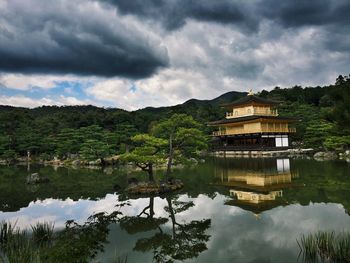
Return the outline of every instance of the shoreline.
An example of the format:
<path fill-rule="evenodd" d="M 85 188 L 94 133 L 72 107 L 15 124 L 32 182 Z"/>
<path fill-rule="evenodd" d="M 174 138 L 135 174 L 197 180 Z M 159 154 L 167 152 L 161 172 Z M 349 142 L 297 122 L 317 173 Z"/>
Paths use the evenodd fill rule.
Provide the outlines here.
<path fill-rule="evenodd" d="M 304 149 L 291 149 L 271 151 L 257 150 L 244 151 L 230 150 L 225 151 L 221 150 L 208 152 L 203 158 L 207 156 L 219 158 L 276 158 L 280 157 L 295 158 L 307 158 L 319 161 L 342 160 L 350 162 L 350 151 L 348 150 L 339 152 L 331 151 L 316 151 L 311 148 L 306 148 Z M 0 165 L 37 165 L 61 167 L 83 168 L 90 169 L 96 169 L 124 167 L 134 166 L 127 163 L 123 164 L 119 163 L 118 158 L 112 157 L 105 160 L 103 165 L 100 160 L 92 161 L 88 161 L 77 159 L 55 160 L 45 161 L 33 159 L 29 160 L 26 158 L 19 158 L 11 162 L 1 159 L 0 160 Z M 202 159 L 193 161 L 192 165 L 205 161 Z M 165 165 L 160 165 L 156 168 L 161 169 L 165 167 Z M 178 167 L 180 166 L 175 165 L 174 167 Z"/>

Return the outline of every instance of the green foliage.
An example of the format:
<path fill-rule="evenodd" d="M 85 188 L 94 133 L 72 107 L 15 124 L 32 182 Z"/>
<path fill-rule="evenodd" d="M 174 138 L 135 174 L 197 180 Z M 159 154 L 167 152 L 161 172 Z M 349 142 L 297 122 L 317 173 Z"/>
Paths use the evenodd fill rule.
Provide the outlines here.
<path fill-rule="evenodd" d="M 9 223 L 3 222 L 0 223 L 0 262 L 8 262 L 21 263 L 25 262 L 32 263 L 38 263 L 42 262 L 49 263 L 58 263 L 62 262 L 71 263 L 83 263 L 91 262 L 91 259 L 95 258 L 98 252 L 103 251 L 104 243 L 107 242 L 107 238 L 109 231 L 109 225 L 118 221 L 121 214 L 118 210 L 109 214 L 103 213 L 98 213 L 90 216 L 86 222 L 81 225 L 72 220 L 67 221 L 64 229 L 54 234 L 53 229 L 53 225 L 49 223 L 37 224 L 32 227 L 33 232 L 31 236 L 27 231 L 22 231 Z M 125 259 L 118 258 L 121 260 L 125 263 Z"/>
<path fill-rule="evenodd" d="M 208 140 L 207 136 L 204 135 L 202 131 L 196 128 L 179 128 L 175 134 L 174 139 L 175 148 L 180 151 L 182 155 L 188 158 L 194 157 L 198 155 L 199 151 L 207 149 L 208 143 L 207 145 Z"/>
<path fill-rule="evenodd" d="M 307 125 L 306 130 L 304 138 L 305 144 L 310 147 L 317 149 L 319 148 L 323 148 L 323 144 L 327 137 L 331 136 L 331 132 L 334 128 L 334 127 L 331 123 L 324 121 L 319 121 L 313 120 L 315 121 L 310 122 L 308 126 Z"/>
<path fill-rule="evenodd" d="M 132 142 L 131 138 L 137 134 L 138 132 L 134 125 L 124 124 L 119 124 L 121 125 L 117 125 L 116 128 L 115 132 L 113 134 L 113 139 L 120 153 L 124 153 L 129 147 L 132 143 Z"/>
<path fill-rule="evenodd" d="M 148 133 L 151 129 L 151 134 L 161 138 L 169 140 L 172 133 L 175 147 L 177 142 L 184 133 L 175 135 L 179 128 L 190 129 L 197 129 L 205 134 L 209 134 L 212 128 L 205 125 L 208 121 L 223 118 L 225 109 L 220 108 L 220 104 L 230 102 L 246 95 L 245 93 L 230 92 L 210 101 L 189 100 L 183 104 L 170 107 L 154 108 L 147 108 L 131 112 L 118 109 L 107 109 L 90 106 L 67 106 L 63 107 L 51 106 L 45 106 L 33 109 L 18 108 L 7 106 L 0 106 L 0 156 L 7 150 L 14 151 L 17 156 L 26 156 L 29 150 L 34 157 L 43 154 L 50 157 L 57 156 L 64 159 L 81 152 L 82 144 L 90 140 L 95 140 L 107 145 L 112 154 L 128 152 L 132 145 L 131 137 L 139 133 Z M 350 76 L 339 75 L 334 85 L 319 87 L 306 87 L 296 86 L 289 88 L 276 88 L 270 91 L 262 91 L 259 95 L 264 97 L 281 101 L 279 108 L 280 115 L 294 117 L 300 120 L 294 124 L 298 132 L 292 136 L 295 141 L 303 142 L 306 137 L 307 143 L 316 140 L 317 146 L 338 147 L 339 143 L 334 144 L 335 138 L 325 140 L 331 136 L 348 136 L 350 132 Z M 317 138 L 318 134 L 314 130 L 314 122 L 330 123 L 333 127 L 321 140 Z M 204 147 L 200 142 L 196 150 L 195 143 L 181 153 L 176 148 L 177 156 L 190 156 Z"/>
<path fill-rule="evenodd" d="M 26 231 L 22 231 L 10 223 L 2 222 L 0 224 L 0 262 L 22 263 L 24 262 L 39 263 L 40 261 L 39 256 L 39 252 L 36 248 L 34 243 L 31 240 L 29 235 Z"/>
<path fill-rule="evenodd" d="M 56 149 L 56 153 L 60 158 L 64 157 L 68 154 L 73 153 L 78 153 L 80 147 L 79 146 L 81 142 L 81 138 L 78 130 L 67 128 L 68 129 L 63 129 L 57 136 L 55 140 Z"/>
<path fill-rule="evenodd" d="M 1 158 L 5 159 L 6 161 L 10 163 L 11 162 L 12 162 L 16 159 L 17 155 L 17 153 L 13 150 L 5 150 L 1 156 Z"/>
<path fill-rule="evenodd" d="M 87 222 L 81 225 L 73 221 L 67 221 L 65 229 L 59 233 L 53 247 L 48 252 L 45 256 L 49 259 L 48 262 L 64 262 L 70 263 L 82 262 L 80 263 L 90 262 L 91 258 L 95 258 L 98 252 L 103 250 L 103 243 L 106 242 L 109 231 L 109 224 L 117 222 L 118 218 L 121 213 L 118 210 L 110 214 L 102 213 L 98 213 L 93 215 L 88 218 Z"/>
<path fill-rule="evenodd" d="M 153 164 L 164 162 L 165 158 L 164 157 L 164 150 L 163 152 L 164 147 L 167 143 L 167 141 L 163 139 L 159 138 L 146 134 L 140 134 L 132 137 L 132 141 L 135 146 L 131 153 L 126 153 L 121 156 L 121 159 L 126 161 L 133 162 L 140 164 L 154 163 Z"/>
<path fill-rule="evenodd" d="M 203 150 L 207 148 L 207 138 L 201 130 L 201 124 L 193 119 L 193 117 L 185 114 L 175 114 L 168 118 L 163 120 L 153 126 L 152 131 L 153 134 L 160 137 L 168 140 L 168 165 L 167 174 L 169 174 L 171 169 L 172 164 L 174 159 L 181 162 L 182 158 L 183 159 L 194 157 L 198 155 L 199 151 Z"/>
<path fill-rule="evenodd" d="M 0 135 L 0 157 L 8 148 L 9 150 L 10 144 L 10 137 L 5 135 L 6 136 Z"/>
<path fill-rule="evenodd" d="M 325 148 L 331 150 L 342 150 L 349 147 L 350 145 L 350 136 L 329 136 L 325 139 L 324 144 Z"/>
<path fill-rule="evenodd" d="M 90 161 L 99 159 L 103 160 L 105 158 L 109 155 L 110 155 L 110 150 L 109 146 L 105 143 L 104 142 L 92 139 L 87 140 L 81 144 L 80 155 L 86 160 L 90 160 Z"/>
<path fill-rule="evenodd" d="M 132 141 L 134 144 L 134 149 L 129 153 L 125 153 L 121 155 L 121 160 L 128 162 L 132 162 L 144 171 L 148 172 L 150 181 L 153 181 L 153 165 L 156 164 L 163 163 L 165 160 L 164 148 L 167 143 L 167 141 L 161 138 L 159 138 L 146 134 L 140 134 L 132 137 Z"/>

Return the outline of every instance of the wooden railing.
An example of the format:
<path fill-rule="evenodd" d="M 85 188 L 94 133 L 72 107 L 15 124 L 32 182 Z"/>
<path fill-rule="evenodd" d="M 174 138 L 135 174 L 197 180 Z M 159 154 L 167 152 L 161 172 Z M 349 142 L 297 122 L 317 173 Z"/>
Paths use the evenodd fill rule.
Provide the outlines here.
<path fill-rule="evenodd" d="M 212 135 L 215 136 L 219 136 L 226 135 L 226 131 L 222 130 L 224 131 L 214 131 Z"/>
<path fill-rule="evenodd" d="M 215 136 L 234 135 L 240 134 L 259 133 L 263 133 L 261 132 L 268 133 L 276 133 L 274 132 L 281 133 L 294 133 L 296 132 L 296 128 L 292 127 L 272 128 L 274 127 L 261 127 L 263 128 L 251 129 L 243 129 L 231 130 L 225 131 L 227 130 L 214 131 L 212 135 Z"/>
<path fill-rule="evenodd" d="M 267 110 L 262 110 L 254 109 L 253 112 L 248 113 L 248 112 L 244 114 L 236 114 L 233 112 L 226 112 L 226 118 L 234 118 L 248 116 L 254 115 L 269 116 L 278 116 L 278 111 L 276 110 L 271 110 L 265 111 Z"/>

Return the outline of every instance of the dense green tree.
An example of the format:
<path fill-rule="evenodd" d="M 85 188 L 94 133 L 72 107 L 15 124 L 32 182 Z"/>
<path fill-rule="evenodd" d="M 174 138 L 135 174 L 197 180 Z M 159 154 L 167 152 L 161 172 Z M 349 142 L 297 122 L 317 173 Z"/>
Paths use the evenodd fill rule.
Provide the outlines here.
<path fill-rule="evenodd" d="M 344 130 L 344 133 L 349 133 L 350 131 L 350 77 L 346 78 L 343 83 L 336 86 L 336 87 L 332 89 L 329 95 L 333 101 L 334 106 L 333 106 L 331 111 L 329 115 L 330 118 L 336 122 L 340 129 Z"/>
<path fill-rule="evenodd" d="M 4 151 L 3 152 L 1 156 L 1 158 L 5 159 L 8 162 L 6 163 L 10 163 L 14 162 L 17 156 L 17 154 L 14 150 L 10 149 L 8 149 Z"/>
<path fill-rule="evenodd" d="M 319 122 L 321 121 L 312 121 L 314 122 L 310 122 L 309 126 L 306 128 L 305 139 L 305 144 L 310 147 L 317 149 L 318 148 L 322 148 L 324 147 L 324 143 L 327 137 L 331 136 L 331 133 L 334 128 L 334 126 L 330 123 L 325 121 Z"/>
<path fill-rule="evenodd" d="M 0 156 L 7 150 L 10 148 L 10 140 L 9 136 L 5 135 L 0 135 Z"/>
<path fill-rule="evenodd" d="M 200 129 L 200 123 L 194 120 L 191 116 L 184 114 L 175 114 L 168 118 L 161 121 L 152 128 L 152 133 L 155 135 L 168 140 L 168 158 L 167 165 L 166 178 L 170 174 L 173 161 L 176 156 L 180 158 L 187 157 L 187 158 L 192 157 L 197 155 L 200 150 L 206 149 L 207 145 L 207 138 Z"/>
<path fill-rule="evenodd" d="M 121 124 L 116 126 L 116 128 L 111 137 L 111 142 L 113 139 L 113 142 L 120 153 L 124 153 L 129 151 L 130 146 L 132 142 L 131 138 L 137 134 L 138 132 L 134 125 L 126 124 Z"/>
<path fill-rule="evenodd" d="M 333 150 L 342 150 L 349 147 L 350 143 L 350 135 L 346 136 L 336 136 L 332 135 L 334 136 L 327 136 L 325 139 L 323 144 L 326 149 Z"/>
<path fill-rule="evenodd" d="M 166 158 L 165 151 L 164 153 L 164 148 L 167 144 L 166 140 L 159 138 L 146 134 L 135 135 L 132 139 L 133 143 L 135 143 L 135 147 L 130 153 L 126 153 L 121 155 L 121 159 L 128 162 L 133 162 L 137 166 L 148 173 L 149 181 L 154 181 L 153 170 L 153 166 L 156 164 L 164 163 Z"/>
<path fill-rule="evenodd" d="M 87 140 L 97 140 L 107 144 L 112 152 L 123 153 L 127 151 L 131 142 L 129 138 L 138 133 L 148 133 L 161 120 L 169 120 L 174 114 L 179 115 L 185 114 L 191 116 L 196 121 L 203 124 L 209 121 L 220 119 L 224 116 L 225 110 L 219 105 L 238 99 L 247 93 L 229 92 L 213 100 L 203 101 L 192 99 L 182 104 L 169 107 L 154 108 L 150 107 L 131 112 L 119 109 L 101 108 L 93 106 L 46 106 L 30 109 L 0 105 L 0 152 L 5 149 L 14 151 L 19 156 L 26 156 L 28 150 L 34 156 L 45 156 L 52 158 L 57 155 L 61 158 L 66 158 L 79 153 L 82 144 Z M 340 138 L 350 135 L 350 76 L 340 75 L 332 86 L 317 87 L 307 87 L 295 86 L 291 88 L 285 88 L 277 87 L 270 91 L 263 90 L 259 95 L 263 97 L 280 101 L 279 112 L 281 116 L 296 117 L 299 121 L 294 124 L 298 131 L 293 136 L 293 140 L 300 142 L 313 140 L 312 136 L 317 140 L 318 132 L 312 132 L 314 122 L 329 123 L 335 127 L 327 133 L 326 137 L 330 136 L 325 145 L 326 138 L 317 145 L 332 147 L 344 143 L 343 148 L 349 147 L 346 140 Z M 198 126 L 190 127 L 186 126 L 182 128 L 195 128 L 209 135 L 213 128 L 205 125 Z M 157 135 L 169 140 L 171 132 L 168 131 Z M 180 151 L 174 150 L 175 159 L 184 156 Z"/>
<path fill-rule="evenodd" d="M 79 133 L 79 130 L 68 128 L 66 129 L 62 129 L 62 130 L 57 136 L 55 140 L 56 142 L 56 154 L 60 157 L 66 157 L 70 154 L 76 154 L 78 153 L 80 149 L 81 137 Z"/>
<path fill-rule="evenodd" d="M 99 159 L 100 160 L 103 165 L 104 163 L 104 159 L 110 155 L 110 150 L 109 146 L 105 143 L 104 142 L 92 139 L 88 139 L 81 144 L 81 147 L 79 152 L 81 156 L 83 159 L 91 161 Z"/>

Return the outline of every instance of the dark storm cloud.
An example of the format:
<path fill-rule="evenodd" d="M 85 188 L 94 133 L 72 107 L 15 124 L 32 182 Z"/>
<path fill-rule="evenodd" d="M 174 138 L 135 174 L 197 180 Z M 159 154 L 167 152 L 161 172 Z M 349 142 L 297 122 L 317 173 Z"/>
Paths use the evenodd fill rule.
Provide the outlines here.
<path fill-rule="evenodd" d="M 185 24 L 187 19 L 194 19 L 200 21 L 207 21 L 234 25 L 244 30 L 249 29 L 254 30 L 258 29 L 259 23 L 264 19 L 279 21 L 284 27 L 296 27 L 314 25 L 349 25 L 350 21 L 350 1 L 346 0 L 339 0 L 335 1 L 331 0 L 295 0 L 291 1 L 279 0 L 258 0 L 246 1 L 238 0 L 234 1 L 230 0 L 215 1 L 211 0 L 151 0 L 147 1 L 141 0 L 101 0 L 112 4 L 118 7 L 119 12 L 126 14 L 132 14 L 161 22 L 164 27 L 169 30 L 177 29 Z"/>
<path fill-rule="evenodd" d="M 335 1 L 331 0 L 310 0 L 306 1 L 302 0 L 287 1 L 271 0 L 264 0 L 259 7 L 261 16 L 269 19 L 273 19 L 277 20 L 287 27 L 294 27 L 316 25 L 314 26 L 327 25 L 332 25 L 349 26 L 350 18 L 349 14 L 350 12 L 350 1 L 346 0 L 339 0 Z"/>
<path fill-rule="evenodd" d="M 84 1 L 68 1 L 62 0 L 49 3 L 41 0 L 35 0 L 26 2 L 13 0 L 6 2 L 2 7 L 0 4 L 0 70 L 4 72 L 39 73 L 71 73 L 81 75 L 120 76 L 135 78 L 147 77 L 153 74 L 157 69 L 168 65 L 168 57 L 166 49 L 160 45 L 160 41 L 151 37 L 135 26 L 131 26 L 128 22 L 118 18 L 116 12 L 105 10 L 96 3 Z"/>
<path fill-rule="evenodd" d="M 233 1 L 227 0 L 219 1 L 205 0 L 207 1 L 187 0 L 148 0 L 150 1 L 138 0 L 133 1 L 127 0 L 101 0 L 107 2 L 108 2 L 118 7 L 119 12 L 123 14 L 132 14 L 155 20 L 156 21 L 160 21 L 165 28 L 169 30 L 177 29 L 185 24 L 187 17 L 201 21 L 209 21 L 222 23 L 226 24 L 233 23 L 240 25 L 244 29 L 253 29 L 258 25 L 258 21 L 255 18 L 249 5 L 243 3 L 245 1 Z"/>
<path fill-rule="evenodd" d="M 195 71 L 201 66 L 202 60 L 198 59 L 186 63 L 187 58 L 179 54 L 178 59 L 173 56 L 170 64 L 166 47 L 161 44 L 166 37 L 185 28 L 188 21 L 205 22 L 225 25 L 225 29 L 234 29 L 247 37 L 238 43 L 234 42 L 231 52 L 239 55 L 247 51 L 248 57 L 239 56 L 239 60 L 232 56 L 224 57 L 219 61 L 222 67 L 218 66 L 226 75 L 242 78 L 255 78 L 264 71 L 266 60 L 248 56 L 255 50 L 259 49 L 262 43 L 277 41 L 287 28 L 295 31 L 314 26 L 318 28 L 318 34 L 312 50 L 350 52 L 349 38 L 350 28 L 350 0 L 250 0 L 109 0 L 58 0 L 54 1 L 40 0 L 0 0 L 0 71 L 5 72 L 62 74 L 69 73 L 80 75 L 119 76 L 133 78 L 149 77 L 162 67 L 187 64 Z M 218 45 L 210 43 L 204 46 L 215 32 L 209 31 L 203 35 L 203 41 L 197 45 L 203 47 L 203 52 L 209 58 Z M 188 43 L 194 43 L 199 37 L 193 30 L 188 38 Z M 164 31 L 160 32 L 158 26 L 152 27 L 155 22 L 163 27 Z M 265 21 L 268 28 L 262 29 Z M 186 44 L 183 49 L 191 48 Z M 177 45 L 180 39 L 174 39 Z M 179 59 L 180 63 L 172 63 Z"/>

